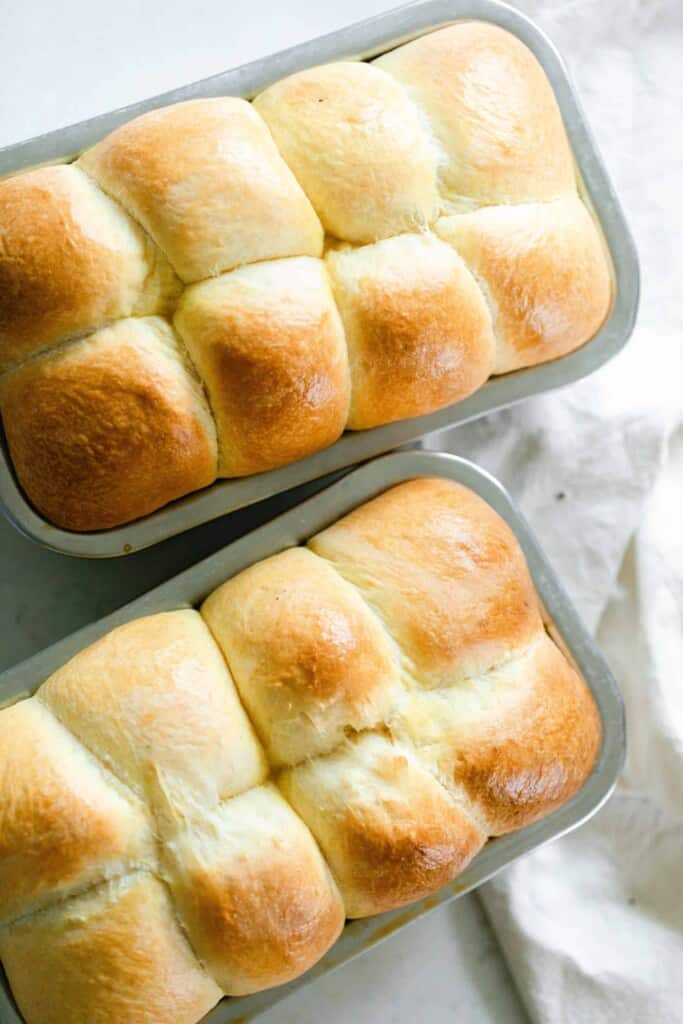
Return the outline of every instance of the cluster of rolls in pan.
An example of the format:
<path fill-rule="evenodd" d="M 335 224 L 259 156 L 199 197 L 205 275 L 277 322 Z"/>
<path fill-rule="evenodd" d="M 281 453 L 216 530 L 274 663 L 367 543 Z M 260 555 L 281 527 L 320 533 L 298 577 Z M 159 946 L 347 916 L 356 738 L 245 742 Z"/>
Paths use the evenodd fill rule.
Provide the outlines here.
<path fill-rule="evenodd" d="M 307 543 L 257 562 L 213 591 L 199 608 L 164 612 L 122 625 L 76 655 L 44 682 L 35 695 L 0 712 L 0 958 L 26 1024 L 195 1024 L 224 994 L 240 995 L 290 981 L 318 961 L 338 937 L 346 917 L 365 917 L 425 897 L 457 877 L 488 839 L 536 821 L 576 793 L 594 764 L 601 739 L 598 712 L 584 682 L 548 635 L 522 552 L 508 526 L 473 492 L 442 478 L 421 478 L 397 485 L 325 529 Z"/>
<path fill-rule="evenodd" d="M 339 62 L 302 71 L 269 87 L 251 102 L 232 97 L 197 100 L 156 110 L 125 124 L 69 165 L 45 166 L 0 182 L 0 406 L 12 463 L 28 499 L 49 521 L 68 530 L 101 530 L 133 520 L 217 479 L 255 474 L 302 458 L 334 442 L 344 430 L 362 430 L 433 411 L 465 398 L 492 376 L 558 357 L 592 338 L 608 313 L 612 286 L 600 233 L 578 193 L 573 159 L 554 94 L 537 60 L 517 38 L 490 24 L 467 22 L 440 29 L 369 62 Z"/>

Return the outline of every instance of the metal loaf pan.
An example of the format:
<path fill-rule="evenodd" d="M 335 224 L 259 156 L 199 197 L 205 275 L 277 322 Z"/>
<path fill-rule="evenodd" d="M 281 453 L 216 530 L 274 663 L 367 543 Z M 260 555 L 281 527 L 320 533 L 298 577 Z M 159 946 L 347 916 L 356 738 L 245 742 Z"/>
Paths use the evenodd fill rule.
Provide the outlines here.
<path fill-rule="evenodd" d="M 28 504 L 14 475 L 4 437 L 0 437 L 0 500 L 9 519 L 27 536 L 59 552 L 88 557 L 116 556 L 138 550 L 217 517 L 400 446 L 432 432 L 461 424 L 530 396 L 576 381 L 592 372 L 622 349 L 632 330 L 638 305 L 639 273 L 635 249 L 616 195 L 599 155 L 563 61 L 547 37 L 525 16 L 497 0 L 423 0 L 194 84 L 42 136 L 0 150 L 0 177 L 41 163 L 69 161 L 119 125 L 151 109 L 188 99 L 229 94 L 251 97 L 271 83 L 304 68 L 340 59 L 374 57 L 400 44 L 453 21 L 477 19 L 496 23 L 519 37 L 537 57 L 548 76 L 560 106 L 576 162 L 582 195 L 600 223 L 612 266 L 613 300 L 609 317 L 597 335 L 581 349 L 549 363 L 492 379 L 471 397 L 434 413 L 357 433 L 346 433 L 331 447 L 276 470 L 241 479 L 220 481 L 201 492 L 193 493 L 138 521 L 106 531 L 81 534 L 53 527 Z"/>
<path fill-rule="evenodd" d="M 151 613 L 197 604 L 214 588 L 253 563 L 301 542 L 390 486 L 415 477 L 436 475 L 454 480 L 474 490 L 509 523 L 523 549 L 544 611 L 546 628 L 571 659 L 588 684 L 596 700 L 602 723 L 602 745 L 595 767 L 581 790 L 568 802 L 546 818 L 515 833 L 489 841 L 459 878 L 431 897 L 407 908 L 347 924 L 339 940 L 323 959 L 296 982 L 248 997 L 225 999 L 204 1018 L 203 1024 L 244 1024 L 288 994 L 359 955 L 405 924 L 475 888 L 525 853 L 577 827 L 599 809 L 611 793 L 622 766 L 625 749 L 624 709 L 617 686 L 604 658 L 588 634 L 523 517 L 497 480 L 470 462 L 451 455 L 427 452 L 404 452 L 383 456 L 351 472 L 343 479 L 97 623 L 84 628 L 0 676 L 0 705 L 31 694 L 51 672 L 66 662 L 73 654 L 123 622 Z M 4 1024 L 19 1024 L 20 1020 L 3 977 L 4 989 L 0 987 L 0 1021 Z"/>

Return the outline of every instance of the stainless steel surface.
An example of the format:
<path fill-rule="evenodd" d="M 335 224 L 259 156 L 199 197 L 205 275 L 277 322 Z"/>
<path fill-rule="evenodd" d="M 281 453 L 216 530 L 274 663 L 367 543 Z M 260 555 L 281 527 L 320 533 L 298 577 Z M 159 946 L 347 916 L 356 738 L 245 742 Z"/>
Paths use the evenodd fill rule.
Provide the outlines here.
<path fill-rule="evenodd" d="M 292 984 L 244 998 L 223 1000 L 204 1020 L 204 1024 L 245 1023 L 298 987 L 355 957 L 410 921 L 476 887 L 523 854 L 576 827 L 597 811 L 612 791 L 621 768 L 625 750 L 624 710 L 619 691 L 603 656 L 583 626 L 527 524 L 501 485 L 489 474 L 464 459 L 445 454 L 413 451 L 386 455 L 350 472 L 341 480 L 109 616 L 77 632 L 0 676 L 0 706 L 32 693 L 48 675 L 79 650 L 119 624 L 143 615 L 199 603 L 211 590 L 252 563 L 305 540 L 358 505 L 401 480 L 435 474 L 460 482 L 480 495 L 509 523 L 524 551 L 552 633 L 564 647 L 591 688 L 599 709 L 603 731 L 601 751 L 593 772 L 579 793 L 552 815 L 513 834 L 490 841 L 458 879 L 433 896 L 408 908 L 348 924 L 338 942 L 312 970 Z M 14 1024 L 20 1021 L 5 985 L 0 991 L 0 1022 Z"/>
<path fill-rule="evenodd" d="M 80 534 L 55 528 L 31 508 L 15 479 L 4 437 L 0 437 L 0 502 L 10 520 L 27 536 L 59 552 L 86 557 L 107 557 L 129 553 L 272 495 L 352 465 L 436 431 L 455 426 L 534 395 L 574 382 L 598 369 L 624 346 L 634 326 L 639 294 L 639 272 L 635 248 L 618 201 L 591 134 L 562 59 L 546 36 L 527 17 L 497 0 L 427 0 L 398 9 L 205 80 L 19 144 L 0 149 L 0 176 L 43 163 L 68 160 L 121 124 L 150 109 L 192 98 L 229 94 L 250 97 L 274 81 L 303 68 L 338 59 L 372 57 L 435 28 L 456 20 L 479 19 L 499 24 L 519 37 L 535 54 L 543 66 L 558 99 L 577 165 L 582 193 L 600 225 L 612 261 L 613 301 L 608 320 L 591 342 L 567 356 L 539 366 L 491 379 L 470 398 L 437 412 L 358 433 L 346 433 L 336 444 L 299 462 L 253 477 L 221 481 L 204 490 L 187 496 L 139 521 L 107 531 Z"/>

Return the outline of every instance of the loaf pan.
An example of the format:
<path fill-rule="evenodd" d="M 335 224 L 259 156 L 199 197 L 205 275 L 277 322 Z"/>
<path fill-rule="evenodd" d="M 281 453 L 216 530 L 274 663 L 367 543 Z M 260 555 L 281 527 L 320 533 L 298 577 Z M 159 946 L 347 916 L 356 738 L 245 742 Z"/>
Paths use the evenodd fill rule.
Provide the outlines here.
<path fill-rule="evenodd" d="M 569 801 L 546 818 L 515 833 L 490 840 L 456 881 L 432 896 L 412 906 L 347 924 L 341 937 L 323 959 L 296 982 L 247 997 L 225 999 L 204 1018 L 203 1024 L 245 1024 L 292 992 L 371 948 L 385 937 L 434 908 L 471 891 L 525 853 L 577 827 L 598 810 L 611 793 L 622 766 L 625 749 L 625 726 L 622 699 L 607 664 L 577 615 L 530 529 L 502 486 L 487 473 L 466 460 L 447 454 L 411 451 L 386 455 L 352 471 L 343 479 L 102 620 L 84 628 L 0 676 L 0 705 L 33 693 L 46 677 L 81 649 L 120 624 L 140 616 L 200 603 L 213 589 L 254 562 L 302 542 L 364 502 L 398 482 L 422 476 L 441 476 L 459 482 L 476 492 L 508 522 L 523 549 L 543 610 L 546 628 L 583 676 L 595 697 L 602 723 L 602 745 L 596 764 L 582 789 Z M 5 979 L 0 994 L 0 1019 L 3 1024 L 19 1024 L 21 1019 L 13 1005 Z"/>
<path fill-rule="evenodd" d="M 410 442 L 429 433 L 456 426 L 525 398 L 578 380 L 601 366 L 622 348 L 632 331 L 638 304 L 639 274 L 635 249 L 616 195 L 599 155 L 563 61 L 546 36 L 525 16 L 497 0 L 425 0 L 387 13 L 194 84 L 42 136 L 0 150 L 0 177 L 43 163 L 68 161 L 123 123 L 151 109 L 194 98 L 231 94 L 250 98 L 271 83 L 304 68 L 340 59 L 374 57 L 429 31 L 458 20 L 477 19 L 496 23 L 519 37 L 537 57 L 546 72 L 560 106 L 577 165 L 581 193 L 601 227 L 611 263 L 614 294 L 609 317 L 597 335 L 580 349 L 551 362 L 491 379 L 471 397 L 431 414 L 343 436 L 334 445 L 294 464 L 246 478 L 220 481 L 201 492 L 193 493 L 138 521 L 106 531 L 81 534 L 53 527 L 29 505 L 14 476 L 4 436 L 0 445 L 0 501 L 9 519 L 27 536 L 61 553 L 90 557 L 116 556 L 138 550 L 217 517 Z"/>

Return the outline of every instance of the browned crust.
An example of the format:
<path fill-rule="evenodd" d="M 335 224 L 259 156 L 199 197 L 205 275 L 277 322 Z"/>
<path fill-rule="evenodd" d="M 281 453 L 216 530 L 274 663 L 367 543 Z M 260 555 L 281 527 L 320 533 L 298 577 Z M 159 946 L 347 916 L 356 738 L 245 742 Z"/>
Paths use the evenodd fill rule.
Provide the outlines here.
<path fill-rule="evenodd" d="M 238 97 L 217 97 L 188 101 L 149 112 L 121 126 L 81 157 L 79 164 L 128 210 L 152 236 L 184 282 L 197 281 L 254 261 L 298 255 L 321 255 L 323 232 L 314 210 L 277 150 L 263 120 L 249 103 Z"/>
<path fill-rule="evenodd" d="M 282 773 L 279 782 L 283 792 L 314 833 L 334 873 L 344 899 L 347 917 L 363 917 L 393 909 L 433 893 L 459 874 L 485 842 L 485 835 L 469 816 L 458 807 L 439 784 L 403 750 L 376 734 L 366 734 L 324 760 L 312 761 Z"/>
<path fill-rule="evenodd" d="M 379 622 L 356 593 L 328 564 L 305 549 L 294 548 L 256 564 L 225 583 L 203 603 L 202 614 L 224 652 L 245 705 L 264 742 L 272 764 L 291 763 L 331 749 L 341 741 L 346 727 L 361 729 L 383 721 L 395 700 L 399 674 L 397 659 Z"/>
<path fill-rule="evenodd" d="M 399 484 L 345 516 L 308 542 L 314 552 L 331 561 L 340 573 L 356 585 L 380 614 L 423 686 L 447 684 L 464 675 L 488 669 L 531 638 L 540 626 L 537 597 L 521 550 L 510 528 L 483 500 L 464 487 L 446 479 L 425 477 Z"/>
<path fill-rule="evenodd" d="M 173 319 L 207 387 L 218 430 L 221 476 L 242 476 L 271 469 L 295 461 L 333 443 L 342 433 L 347 417 L 349 397 L 348 370 L 343 332 L 322 264 L 309 258 L 264 262 L 187 289 Z"/>
<path fill-rule="evenodd" d="M 212 483 L 217 473 L 214 430 L 196 381 L 177 365 L 180 355 L 170 355 L 165 346 L 170 343 L 170 330 L 158 320 L 150 328 L 147 321 L 122 321 L 69 348 L 26 364 L 5 378 L 2 390 L 2 415 L 12 460 L 20 482 L 32 504 L 56 526 L 77 531 L 107 529 L 146 515 L 176 498 Z M 165 335 L 165 344 L 158 344 L 158 332 Z"/>
<path fill-rule="evenodd" d="M 175 763 L 158 700 L 136 708 L 124 737 L 85 728 L 82 738 L 102 760 L 133 757 L 125 742 L 140 729 L 140 719 L 163 732 L 163 764 L 147 763 L 176 814 L 171 835 L 157 816 L 163 867 L 193 947 L 216 981 L 230 994 L 244 994 L 291 980 L 313 965 L 337 938 L 344 919 L 386 911 L 429 895 L 461 873 L 487 838 L 529 825 L 575 794 L 594 766 L 601 740 L 600 716 L 587 687 L 543 629 L 535 593 L 520 547 L 508 526 L 482 499 L 449 479 L 420 478 L 397 485 L 314 537 L 310 546 L 331 565 L 304 548 L 289 551 L 254 566 L 210 596 L 204 608 L 239 617 L 250 600 L 263 604 L 246 633 L 264 642 L 239 652 L 259 678 L 273 668 L 274 687 L 283 691 L 285 709 L 299 701 L 310 720 L 315 703 L 362 701 L 372 688 L 373 658 L 356 657 L 355 642 L 370 648 L 385 635 L 349 585 L 350 580 L 385 620 L 399 647 L 403 690 L 368 721 L 342 718 L 344 739 L 332 751 L 284 768 L 276 779 L 287 805 L 271 784 L 237 792 L 221 804 L 219 787 L 202 795 L 185 767 L 172 779 Z M 30 1024 L 137 1023 L 152 1011 L 155 1020 L 191 1023 L 217 998 L 217 990 L 200 969 L 172 919 L 164 890 L 139 892 L 130 879 L 105 889 L 100 880 L 154 859 L 148 820 L 132 795 L 99 767 L 34 698 L 1 713 L 9 738 L 0 748 L 0 891 L 0 913 L 23 919 L 0 931 L 0 952 Z M 191 686 L 178 643 L 169 645 L 180 620 L 195 628 L 218 656 L 196 612 L 182 611 L 140 620 L 117 631 L 116 673 L 102 682 L 104 705 L 112 678 L 125 695 L 136 686 L 127 640 L 150 645 L 152 672 L 177 671 L 178 686 Z M 85 653 L 50 681 L 45 695 L 59 691 L 65 704 L 87 657 Z M 94 892 L 36 913 L 36 908 L 94 883 Z M 41 959 L 35 993 L 23 961 L 37 954 Z M 326 618 L 326 601 L 340 603 L 345 616 Z M 224 729 L 226 763 L 239 744 Z M 106 637 L 91 648 L 94 658 L 112 642 Z M 173 970 L 174 984 L 164 984 L 163 970 Z M 143 789 L 134 769 L 126 781 Z M 56 363 L 50 356 L 25 368 Z M 390 644 L 386 664 L 395 668 Z M 242 785 L 262 781 L 258 772 Z M 329 869 L 307 829 L 319 842 Z M 173 804 L 175 782 L 182 798 Z"/>
<path fill-rule="evenodd" d="M 349 408 L 349 368 L 337 309 L 309 306 L 308 297 L 293 290 L 285 312 L 265 287 L 261 307 L 239 302 L 198 320 L 198 332 L 180 316 L 178 321 L 211 396 L 220 428 L 220 476 L 244 476 L 295 462 L 335 442 L 345 428 L 362 429 L 435 411 L 472 394 L 489 376 L 558 357 L 592 338 L 610 309 L 610 279 L 602 241 L 577 195 L 571 154 L 553 90 L 535 56 L 516 37 L 489 23 L 465 22 L 432 32 L 368 63 L 340 62 L 306 70 L 266 89 L 252 104 L 233 96 L 194 100 L 149 112 L 118 128 L 71 165 L 40 168 L 0 183 L 0 370 L 125 317 L 169 312 L 181 288 L 170 263 L 186 282 L 201 281 L 229 270 L 322 255 L 322 228 L 304 187 L 332 233 L 357 243 L 404 244 L 396 233 L 412 231 L 411 245 L 439 244 L 426 230 L 432 225 L 463 255 L 489 300 L 499 337 L 495 366 L 487 304 L 463 265 L 445 282 L 415 262 L 415 276 L 394 277 L 387 266 L 364 276 L 353 301 L 340 280 L 336 292 L 347 331 L 353 386 Z M 88 384 L 42 379 L 39 399 L 29 400 L 41 373 L 34 369 L 7 387 L 10 446 L 19 477 L 36 508 L 57 526 L 75 530 L 105 529 L 135 519 L 213 481 L 215 474 L 202 430 L 151 395 L 147 375 L 103 401 Z M 147 454 L 157 419 L 160 457 L 153 468 Z M 455 218 L 436 216 L 482 204 L 507 203 Z M 560 220 L 537 227 L 534 200 L 547 215 Z M 330 254 L 329 266 L 356 258 L 356 253 Z M 73 444 L 70 418 L 86 444 Z M 280 155 L 264 117 L 292 168 Z"/>
<path fill-rule="evenodd" d="M 34 698 L 2 711 L 0 754 L 0 921 L 10 919 L 45 901 L 91 883 L 153 854 L 145 816 L 108 784 L 97 764 L 93 764 L 74 740 Z"/>
<path fill-rule="evenodd" d="M 71 166 L 44 167 L 0 182 L 0 367 L 14 363 L 63 340 L 93 330 L 117 318 L 137 313 L 164 312 L 177 289 L 171 270 L 147 242 L 139 228 L 79 170 Z"/>
<path fill-rule="evenodd" d="M 388 422 L 423 415 L 460 400 L 475 391 L 492 373 L 494 357 L 494 340 L 490 317 L 480 290 L 460 259 L 454 259 L 438 240 L 430 236 L 400 236 L 364 249 L 329 254 L 327 260 L 335 287 L 335 295 L 344 322 L 349 350 L 353 392 L 348 427 L 354 430 L 366 429 Z"/>
<path fill-rule="evenodd" d="M 601 726 L 597 706 L 587 687 L 550 639 L 542 642 L 542 652 L 531 668 L 534 678 L 528 694 L 496 727 L 488 729 L 483 722 L 481 728 L 452 737 L 453 757 L 451 768 L 453 782 L 465 788 L 492 836 L 519 829 L 551 813 L 580 789 L 595 764 L 601 740 Z"/>
<path fill-rule="evenodd" d="M 195 929 L 201 929 L 204 936 L 203 950 L 209 961 L 229 963 L 228 973 L 236 979 L 226 985 L 227 994 L 243 995 L 286 983 L 301 975 L 319 960 L 339 936 L 344 923 L 343 908 L 329 886 L 321 889 L 318 878 L 311 874 L 312 865 L 305 859 L 277 859 L 276 855 L 258 870 L 251 868 L 247 859 L 240 867 L 239 873 L 224 875 L 219 872 L 196 870 L 189 878 L 195 917 Z"/>
<path fill-rule="evenodd" d="M 174 919 L 173 910 L 162 886 L 147 875 L 139 875 L 102 887 L 88 895 L 22 921 L 0 934 L 0 952 L 16 1001 L 25 1019 L 33 1024 L 139 1024 L 196 1024 L 221 997 L 221 991 L 200 967 Z"/>
<path fill-rule="evenodd" d="M 357 894 L 353 902 L 349 901 L 349 917 L 364 917 L 394 909 L 426 897 L 437 891 L 460 874 L 482 846 L 485 838 L 467 817 L 454 807 L 443 806 L 440 818 L 429 821 L 394 816 L 396 809 L 391 807 L 391 816 L 376 812 L 377 808 L 348 808 L 340 826 L 340 841 L 345 851 L 348 868 L 347 883 Z"/>
<path fill-rule="evenodd" d="M 176 838 L 167 851 L 169 876 L 179 910 L 197 953 L 226 994 L 243 995 L 290 981 L 312 966 L 336 940 L 344 924 L 344 908 L 338 891 L 310 832 L 271 783 L 241 794 L 206 816 Z"/>
<path fill-rule="evenodd" d="M 607 316 L 611 297 L 611 279 L 604 246 L 591 216 L 579 198 L 571 197 L 550 203 L 481 209 L 475 213 L 441 219 L 436 226 L 437 233 L 457 249 L 490 296 L 499 345 L 495 373 L 502 373 L 554 359 L 578 348 L 593 337 Z"/>

